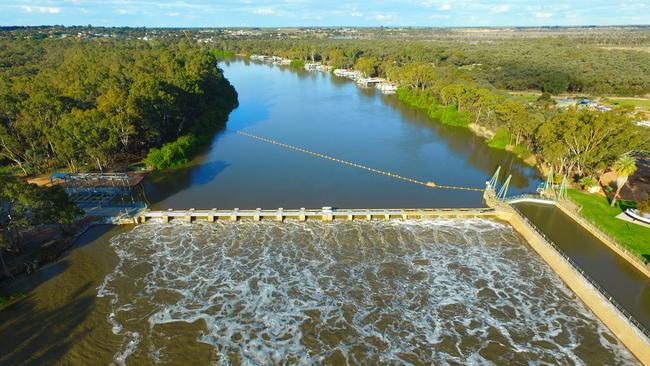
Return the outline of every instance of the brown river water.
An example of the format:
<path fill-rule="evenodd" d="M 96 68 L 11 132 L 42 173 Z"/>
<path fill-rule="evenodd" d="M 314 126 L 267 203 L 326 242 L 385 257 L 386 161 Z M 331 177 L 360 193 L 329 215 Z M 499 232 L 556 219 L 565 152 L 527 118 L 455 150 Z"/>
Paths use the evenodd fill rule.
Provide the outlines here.
<path fill-rule="evenodd" d="M 46 279 L 24 301 L 0 313 L 1 364 L 126 364 L 130 365 L 171 364 L 261 365 L 272 364 L 499 364 L 635 364 L 633 357 L 508 225 L 485 219 L 468 220 L 276 223 L 272 222 L 149 224 L 103 232 L 99 226 L 68 258 L 47 269 L 59 275 L 43 272 L 30 280 Z"/>
<path fill-rule="evenodd" d="M 97 226 L 88 231 L 65 257 L 34 275 L 0 285 L 0 293 L 26 292 L 26 298 L 0 312 L 0 365 L 186 365 L 359 364 L 364 365 L 543 364 L 596 365 L 637 364 L 634 358 L 507 224 L 485 219 L 467 220 L 275 223 L 150 223 L 136 227 Z M 499 164 L 513 175 L 513 193 L 530 191 L 539 183 L 536 171 L 506 152 L 491 149 L 465 129 L 431 123 L 424 113 L 403 105 L 395 99 L 327 75 L 235 62 L 224 65 L 225 73 L 239 92 L 240 105 L 208 150 L 185 168 L 148 177 L 145 187 L 154 208 L 299 207 L 468 207 L 481 205 L 480 193 L 434 190 L 328 162 L 242 137 L 234 132 L 238 129 L 425 181 L 481 187 Z"/>

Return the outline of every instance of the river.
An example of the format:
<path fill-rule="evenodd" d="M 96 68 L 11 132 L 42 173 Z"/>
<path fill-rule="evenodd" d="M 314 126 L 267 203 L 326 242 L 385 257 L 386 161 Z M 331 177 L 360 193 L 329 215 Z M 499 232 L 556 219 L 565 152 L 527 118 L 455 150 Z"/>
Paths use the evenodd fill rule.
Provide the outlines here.
<path fill-rule="evenodd" d="M 62 260 L 31 276 L 3 286 L 1 292 L 24 291 L 28 297 L 0 313 L 0 364 L 188 364 L 273 364 L 285 360 L 297 364 L 403 364 L 460 363 L 635 364 L 633 357 L 508 225 L 488 219 L 422 221 L 305 223 L 152 223 L 134 228 L 93 227 Z M 398 103 L 395 97 L 357 88 L 352 82 L 331 76 L 235 61 L 222 66 L 238 92 L 240 105 L 208 149 L 185 168 L 150 176 L 145 184 L 149 199 L 155 208 L 386 207 L 452 207 L 481 205 L 480 193 L 431 189 L 332 162 L 240 136 L 238 129 L 419 180 L 481 188 L 498 165 L 513 175 L 514 192 L 530 191 L 538 182 L 537 172 L 506 152 L 491 149 L 467 130 L 430 122 L 424 113 Z"/>
<path fill-rule="evenodd" d="M 433 189 L 325 160 L 245 137 L 235 132 L 240 130 L 353 162 L 399 174 L 410 178 L 442 184 L 483 188 L 498 166 L 513 176 L 511 183 L 513 193 L 534 190 L 538 182 L 538 172 L 508 152 L 489 148 L 482 139 L 463 128 L 432 123 L 425 113 L 400 103 L 394 95 L 383 95 L 373 89 L 360 89 L 351 81 L 319 72 L 295 71 L 285 67 L 263 65 L 238 61 L 224 65 L 225 74 L 238 91 L 240 106 L 232 112 L 225 130 L 217 135 L 210 149 L 187 168 L 149 177 L 146 186 L 149 199 L 155 208 L 289 208 L 333 206 L 345 208 L 448 207 L 477 207 L 482 205 L 482 193 Z"/>

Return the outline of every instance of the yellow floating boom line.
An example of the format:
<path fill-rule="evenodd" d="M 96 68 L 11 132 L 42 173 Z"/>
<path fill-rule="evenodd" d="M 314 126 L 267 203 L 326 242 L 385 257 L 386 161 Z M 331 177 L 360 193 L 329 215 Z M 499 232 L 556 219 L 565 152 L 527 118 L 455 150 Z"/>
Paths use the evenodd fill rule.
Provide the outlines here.
<path fill-rule="evenodd" d="M 237 131 L 238 134 L 254 139 L 272 144 L 321 158 L 372 172 L 408 182 L 425 186 L 431 188 L 473 191 L 481 191 L 485 190 L 481 188 L 454 186 L 450 185 L 439 185 L 432 182 L 426 182 L 406 177 L 393 173 L 373 168 L 360 164 L 340 159 L 291 145 L 274 140 L 255 135 L 241 131 Z"/>

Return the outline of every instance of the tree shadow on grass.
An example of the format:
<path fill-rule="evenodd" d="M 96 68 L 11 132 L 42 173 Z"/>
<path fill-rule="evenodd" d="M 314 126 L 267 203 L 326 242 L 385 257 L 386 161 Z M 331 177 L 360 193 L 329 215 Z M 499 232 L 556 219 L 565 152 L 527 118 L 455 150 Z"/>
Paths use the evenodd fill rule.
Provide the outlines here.
<path fill-rule="evenodd" d="M 77 340 L 83 338 L 91 329 L 79 327 L 84 322 L 94 303 L 95 297 L 88 293 L 92 285 L 88 282 L 80 287 L 70 295 L 70 301 L 61 301 L 54 307 L 45 309 L 38 306 L 33 294 L 0 312 L 0 365 L 42 365 L 59 363 L 63 357 Z"/>

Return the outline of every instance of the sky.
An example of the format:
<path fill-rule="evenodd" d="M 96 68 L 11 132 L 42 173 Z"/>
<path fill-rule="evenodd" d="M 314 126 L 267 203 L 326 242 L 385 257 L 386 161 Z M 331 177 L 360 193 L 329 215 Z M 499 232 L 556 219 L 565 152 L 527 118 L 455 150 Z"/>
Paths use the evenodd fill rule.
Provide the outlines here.
<path fill-rule="evenodd" d="M 436 27 L 481 26 L 625 25 L 630 24 L 650 24 L 650 0 L 628 1 L 602 0 L 514 0 L 510 1 L 464 0 L 401 0 L 397 1 L 375 0 L 330 1 L 326 0 L 144 0 L 0 0 L 0 25 L 72 25 L 174 27 L 270 27 L 293 26 L 432 26 Z"/>

